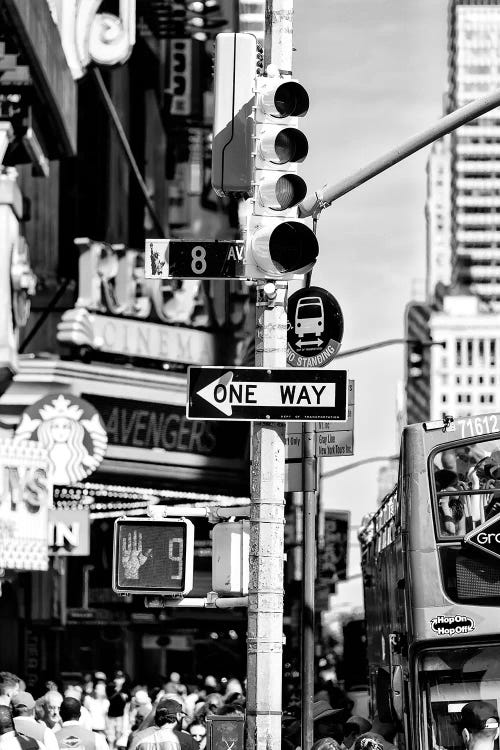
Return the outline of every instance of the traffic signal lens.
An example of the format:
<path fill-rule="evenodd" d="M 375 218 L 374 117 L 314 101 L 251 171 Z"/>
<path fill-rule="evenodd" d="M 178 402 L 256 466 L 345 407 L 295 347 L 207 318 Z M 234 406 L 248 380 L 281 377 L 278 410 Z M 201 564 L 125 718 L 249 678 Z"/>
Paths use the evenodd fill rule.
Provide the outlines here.
<path fill-rule="evenodd" d="M 273 228 L 264 226 L 257 230 L 252 237 L 252 251 L 257 267 L 268 277 L 278 277 L 284 273 L 305 273 L 312 268 L 318 256 L 319 248 L 316 237 L 310 228 L 300 222 L 288 221 L 277 225 Z"/>
<path fill-rule="evenodd" d="M 276 211 L 282 211 L 297 205 L 305 198 L 307 191 L 307 186 L 304 180 L 296 174 L 284 174 L 277 172 L 273 175 L 269 175 L 257 185 L 256 194 L 261 205 L 266 208 Z"/>
<path fill-rule="evenodd" d="M 276 184 L 276 199 L 280 208 L 277 210 L 284 210 L 297 205 L 305 198 L 307 191 L 307 187 L 305 181 L 300 177 L 293 174 L 280 176 Z"/>
<path fill-rule="evenodd" d="M 276 227 L 272 233 L 270 239 L 269 248 L 270 256 L 278 272 L 297 272 L 307 267 L 312 267 L 318 255 L 319 249 L 316 237 L 310 228 L 298 222 L 284 222 Z"/>
<path fill-rule="evenodd" d="M 302 132 L 295 128 L 283 128 L 278 134 L 275 140 L 275 144 L 274 149 L 279 163 L 284 164 L 290 162 L 301 162 L 306 158 L 308 151 L 308 144 L 306 136 Z"/>
<path fill-rule="evenodd" d="M 309 107 L 309 98 L 307 93 L 303 86 L 294 81 L 288 81 L 280 85 L 276 90 L 274 96 L 274 104 L 278 117 L 288 117 L 290 116 L 301 117 L 307 114 Z"/>

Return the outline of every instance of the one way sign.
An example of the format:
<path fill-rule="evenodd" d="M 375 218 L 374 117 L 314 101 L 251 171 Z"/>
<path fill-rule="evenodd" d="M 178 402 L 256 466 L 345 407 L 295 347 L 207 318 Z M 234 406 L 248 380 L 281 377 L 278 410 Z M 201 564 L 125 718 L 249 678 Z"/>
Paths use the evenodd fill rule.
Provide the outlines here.
<path fill-rule="evenodd" d="M 188 385 L 189 399 L 187 407 L 187 418 L 194 419 L 256 421 L 289 421 L 346 420 L 347 388 L 347 370 L 306 369 L 302 370 L 254 368 L 188 367 Z"/>

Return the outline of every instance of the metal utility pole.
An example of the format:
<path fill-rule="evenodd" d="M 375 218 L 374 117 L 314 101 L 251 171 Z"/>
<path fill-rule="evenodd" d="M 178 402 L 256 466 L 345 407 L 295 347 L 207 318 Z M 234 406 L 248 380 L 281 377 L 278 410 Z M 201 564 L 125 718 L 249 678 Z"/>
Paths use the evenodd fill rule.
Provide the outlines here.
<path fill-rule="evenodd" d="M 285 454 L 285 423 L 258 423 L 253 424 L 251 491 L 247 652 L 247 750 L 278 750 L 281 746 L 283 617 L 283 586 Z M 286 282 L 266 283 L 257 284 L 256 331 L 256 366 L 273 368 L 286 367 L 287 320 L 284 308 L 287 286 Z M 292 72 L 292 32 L 293 0 L 266 0 L 266 17 L 264 69 L 273 64 L 285 75 Z"/>
<path fill-rule="evenodd" d="M 252 439 L 251 507 L 250 514 L 248 618 L 247 649 L 247 750 L 273 750 L 281 746 L 283 609 L 284 499 L 285 465 L 285 423 L 257 423 L 253 424 Z M 286 366 L 286 341 L 287 321 L 284 306 L 287 284 L 258 284 L 257 290 L 256 331 L 256 365 L 273 368 Z"/>
<path fill-rule="evenodd" d="M 315 589 L 316 567 L 316 487 L 317 465 L 314 423 L 304 422 L 302 431 L 303 449 L 302 453 L 303 509 L 302 581 L 301 655 L 301 748 L 310 748 L 313 742 L 314 655 L 315 651 Z"/>

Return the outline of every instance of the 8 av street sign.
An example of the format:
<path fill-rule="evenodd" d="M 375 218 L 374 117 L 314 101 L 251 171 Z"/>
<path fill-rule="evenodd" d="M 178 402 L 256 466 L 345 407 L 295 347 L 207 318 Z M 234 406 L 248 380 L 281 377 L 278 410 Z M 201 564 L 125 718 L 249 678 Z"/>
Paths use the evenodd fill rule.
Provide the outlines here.
<path fill-rule="evenodd" d="M 249 421 L 292 421 L 345 420 L 347 409 L 347 370 L 302 370 L 254 368 L 188 367 L 188 385 L 189 399 L 187 407 L 187 418 L 192 419 L 234 420 Z"/>
<path fill-rule="evenodd" d="M 243 241 L 204 241 L 157 239 L 147 239 L 145 243 L 145 277 L 150 279 L 161 278 L 180 278 L 184 279 L 193 278 L 223 278 L 232 279 L 245 277 L 245 250 Z"/>

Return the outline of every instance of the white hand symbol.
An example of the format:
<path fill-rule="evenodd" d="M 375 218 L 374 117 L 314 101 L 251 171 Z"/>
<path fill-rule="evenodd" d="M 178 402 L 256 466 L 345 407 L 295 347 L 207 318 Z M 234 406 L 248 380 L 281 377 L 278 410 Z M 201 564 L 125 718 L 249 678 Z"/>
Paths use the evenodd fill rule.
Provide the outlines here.
<path fill-rule="evenodd" d="M 122 563 L 126 579 L 137 580 L 139 577 L 139 570 L 152 555 L 152 549 L 147 550 L 144 555 L 142 551 L 142 533 L 136 531 L 128 533 L 127 537 L 122 539 Z"/>

